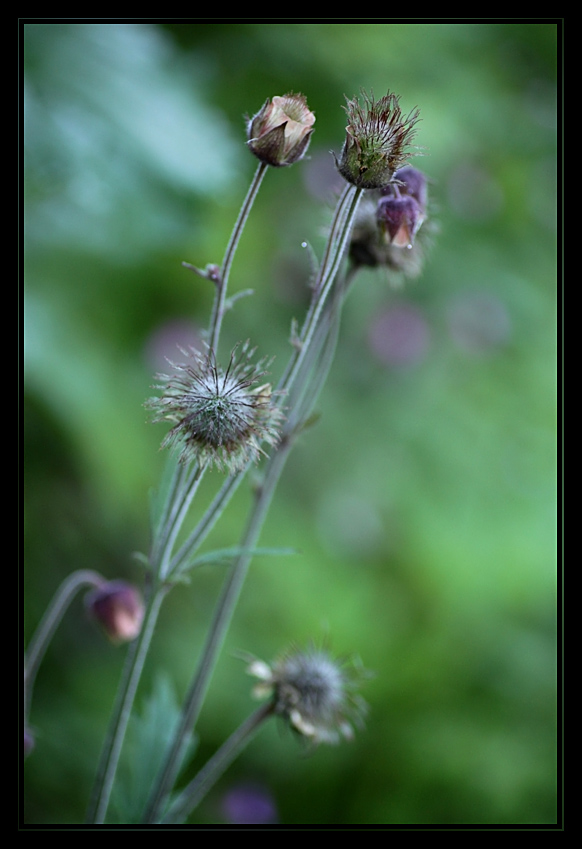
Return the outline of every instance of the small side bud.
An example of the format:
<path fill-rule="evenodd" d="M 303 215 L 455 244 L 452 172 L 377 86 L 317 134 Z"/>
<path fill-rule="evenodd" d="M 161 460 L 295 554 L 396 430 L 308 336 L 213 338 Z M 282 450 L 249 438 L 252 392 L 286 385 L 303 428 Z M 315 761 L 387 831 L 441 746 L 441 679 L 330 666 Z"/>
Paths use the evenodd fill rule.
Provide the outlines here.
<path fill-rule="evenodd" d="M 90 592 L 85 599 L 86 608 L 91 618 L 99 624 L 112 642 L 117 643 L 127 642 L 136 638 L 140 631 L 144 613 L 144 607 L 141 595 L 135 587 L 124 581 L 119 580 L 105 583 L 100 587 Z"/>
<path fill-rule="evenodd" d="M 390 183 L 381 189 L 367 192 L 359 208 L 350 243 L 350 259 L 354 267 L 366 266 L 370 267 L 383 266 L 398 276 L 391 275 L 395 284 L 399 277 L 413 278 L 421 272 L 425 254 L 438 228 L 429 214 L 428 191 L 428 179 L 422 172 L 410 165 L 396 171 Z"/>
<path fill-rule="evenodd" d="M 376 213 L 378 224 L 387 241 L 396 247 L 408 247 L 412 245 L 416 234 L 423 220 L 420 208 L 416 200 L 410 196 L 390 197 L 381 198 L 378 204 Z"/>
<path fill-rule="evenodd" d="M 423 172 L 411 166 L 406 166 L 399 170 L 394 174 L 393 183 L 387 189 L 383 190 L 382 194 L 392 194 L 397 186 L 401 194 L 404 193 L 413 197 L 419 205 L 424 216 L 426 211 L 428 196 L 427 178 Z"/>
<path fill-rule="evenodd" d="M 251 119 L 247 119 L 248 146 L 255 156 L 268 165 L 279 167 L 291 165 L 303 157 L 309 144 L 315 120 L 314 114 L 308 109 L 306 99 L 302 94 L 289 93 L 283 96 L 276 96 L 271 101 L 267 100 L 259 112 Z"/>

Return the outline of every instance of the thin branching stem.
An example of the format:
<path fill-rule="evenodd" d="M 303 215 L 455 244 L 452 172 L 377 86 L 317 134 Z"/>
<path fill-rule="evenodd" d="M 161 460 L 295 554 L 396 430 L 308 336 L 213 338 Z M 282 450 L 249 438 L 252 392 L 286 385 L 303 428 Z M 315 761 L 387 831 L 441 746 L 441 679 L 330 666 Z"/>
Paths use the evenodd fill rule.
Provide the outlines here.
<path fill-rule="evenodd" d="M 174 470 L 167 501 L 162 510 L 162 522 L 152 548 L 150 579 L 153 583 L 149 596 L 141 632 L 128 651 L 116 702 L 101 755 L 88 813 L 88 822 L 104 823 L 125 735 L 135 696 L 162 602 L 169 587 L 161 582 L 174 573 L 172 553 L 179 532 L 204 473 L 205 467 L 196 465 L 190 471 L 182 468 Z M 210 321 L 209 338 L 210 349 L 216 353 L 224 314 L 230 269 L 246 222 L 268 166 L 260 162 L 232 232 L 218 277 L 213 277 L 217 287 Z M 191 539 L 190 552 L 197 547 L 216 520 L 225 505 L 216 499 L 199 524 L 194 546 Z M 230 498 L 240 480 L 234 475 L 226 492 Z"/>
<path fill-rule="evenodd" d="M 252 557 L 246 552 L 236 559 L 225 582 L 192 684 L 184 702 L 180 722 L 163 768 L 148 804 L 144 821 L 150 823 L 158 823 L 166 799 L 178 776 L 187 742 L 196 724 L 217 659 L 227 633 Z M 333 312 L 325 318 L 324 329 L 318 335 L 318 322 L 323 319 L 323 309 L 341 265 L 362 191 L 350 185 L 344 192 L 338 203 L 322 265 L 316 283 L 312 303 L 304 324 L 298 349 L 292 356 L 290 364 L 280 385 L 288 393 L 292 392 L 298 377 L 312 356 L 314 363 L 325 342 L 326 334 L 331 334 L 331 350 L 333 354 L 335 343 L 331 329 L 334 322 Z M 284 437 L 268 459 L 262 485 L 258 490 L 241 545 L 248 552 L 255 547 L 279 479 L 293 443 L 293 432 L 286 427 Z M 326 376 L 332 360 L 324 357 L 322 362 Z"/>
<path fill-rule="evenodd" d="M 215 664 L 230 624 L 252 557 L 250 553 L 255 546 L 279 479 L 291 447 L 291 440 L 285 440 L 269 458 L 262 486 L 257 490 L 253 509 L 250 515 L 246 531 L 241 542 L 244 552 L 236 558 L 225 581 L 204 646 L 195 676 L 184 703 L 178 728 L 162 772 L 157 782 L 146 812 L 145 822 L 154 823 L 158 821 L 164 802 L 178 775 L 187 742 L 198 718 Z"/>

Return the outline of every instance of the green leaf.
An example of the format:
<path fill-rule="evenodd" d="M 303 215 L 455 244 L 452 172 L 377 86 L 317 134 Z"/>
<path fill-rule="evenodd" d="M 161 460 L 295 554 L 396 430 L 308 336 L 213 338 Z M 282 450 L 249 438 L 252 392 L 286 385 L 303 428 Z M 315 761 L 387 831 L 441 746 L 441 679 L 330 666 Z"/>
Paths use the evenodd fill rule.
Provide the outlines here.
<path fill-rule="evenodd" d="M 173 685 L 167 675 L 157 675 L 151 695 L 144 702 L 141 714 L 134 713 L 128 727 L 126 752 L 127 760 L 120 770 L 119 778 L 112 801 L 116 819 L 121 823 L 140 823 L 156 778 L 171 743 L 180 718 L 180 711 Z M 192 757 L 195 747 L 195 740 L 190 740 L 185 752 L 184 761 Z"/>
<path fill-rule="evenodd" d="M 252 557 L 259 556 L 285 556 L 299 554 L 298 550 L 293 548 L 255 548 L 234 547 L 230 548 L 220 549 L 195 557 L 191 563 L 183 565 L 172 577 L 173 578 L 187 571 L 199 566 L 217 563 L 225 563 L 241 555 L 248 555 Z"/>

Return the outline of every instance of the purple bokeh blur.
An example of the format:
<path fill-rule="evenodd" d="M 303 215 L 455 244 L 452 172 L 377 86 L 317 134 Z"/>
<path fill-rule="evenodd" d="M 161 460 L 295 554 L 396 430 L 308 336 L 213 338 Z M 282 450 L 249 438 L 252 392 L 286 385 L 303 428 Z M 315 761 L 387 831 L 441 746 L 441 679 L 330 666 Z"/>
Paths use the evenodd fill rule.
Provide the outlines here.
<path fill-rule="evenodd" d="M 275 802 L 270 792 L 262 785 L 251 783 L 242 783 L 231 788 L 224 796 L 221 803 L 222 814 L 227 822 L 233 824 L 272 824 L 278 822 L 278 815 Z"/>

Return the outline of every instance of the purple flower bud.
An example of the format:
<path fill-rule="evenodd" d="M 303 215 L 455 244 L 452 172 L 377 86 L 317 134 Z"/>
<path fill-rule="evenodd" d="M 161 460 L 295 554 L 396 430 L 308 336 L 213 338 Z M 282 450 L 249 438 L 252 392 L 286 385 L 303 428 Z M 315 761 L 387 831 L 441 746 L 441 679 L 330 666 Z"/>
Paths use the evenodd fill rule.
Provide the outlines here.
<path fill-rule="evenodd" d="M 90 592 L 85 599 L 85 605 L 91 617 L 99 623 L 109 638 L 116 643 L 128 642 L 136 638 L 140 631 L 144 613 L 144 606 L 140 593 L 135 587 L 124 581 L 119 580 L 105 583 L 100 587 Z"/>
<path fill-rule="evenodd" d="M 394 175 L 394 180 L 401 194 L 411 195 L 417 202 L 424 216 L 426 209 L 428 197 L 427 182 L 426 176 L 419 170 L 411 166 L 407 166 L 397 171 Z"/>
<path fill-rule="evenodd" d="M 415 235 L 422 223 L 423 217 L 419 203 L 411 196 L 406 195 L 399 197 L 385 197 L 380 199 L 377 209 L 377 216 L 378 224 L 386 239 L 389 243 L 397 247 L 407 247 L 413 244 Z"/>
<path fill-rule="evenodd" d="M 248 145 L 253 154 L 266 164 L 276 167 L 291 165 L 303 157 L 308 147 L 315 120 L 314 114 L 308 109 L 306 99 L 302 94 L 289 93 L 283 96 L 276 96 L 271 101 L 267 100 L 259 112 L 247 122 Z"/>

